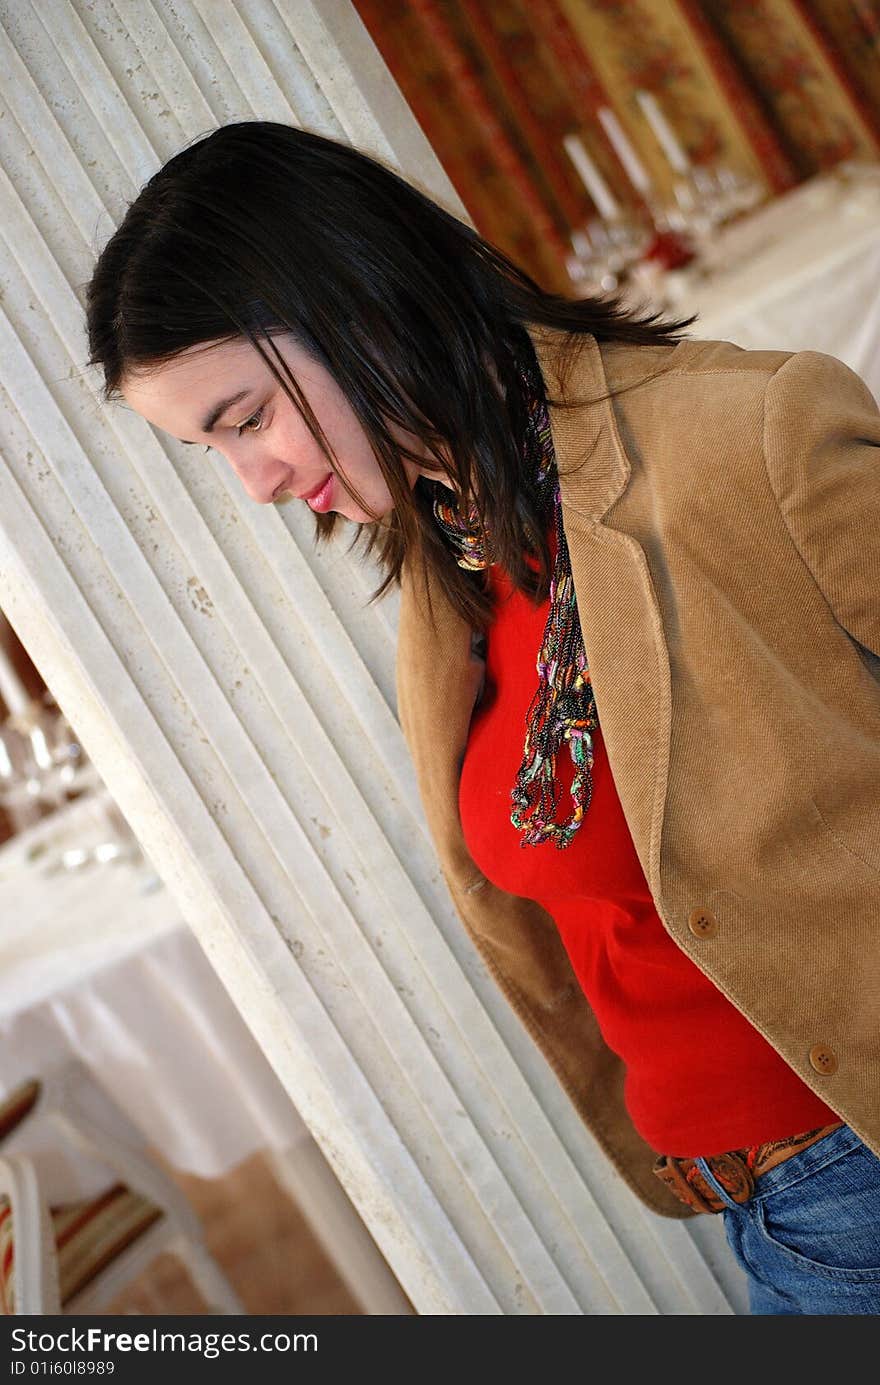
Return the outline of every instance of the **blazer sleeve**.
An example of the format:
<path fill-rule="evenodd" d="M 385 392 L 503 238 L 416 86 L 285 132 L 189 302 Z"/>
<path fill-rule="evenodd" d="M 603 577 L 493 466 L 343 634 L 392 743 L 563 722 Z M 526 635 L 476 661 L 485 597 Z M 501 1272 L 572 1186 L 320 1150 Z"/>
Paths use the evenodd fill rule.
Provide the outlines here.
<path fill-rule="evenodd" d="M 880 658 L 880 411 L 870 391 L 857 374 L 833 356 L 805 350 L 790 356 L 771 378 L 765 393 L 764 450 L 769 479 L 790 535 L 838 621 L 851 636 L 874 655 Z"/>

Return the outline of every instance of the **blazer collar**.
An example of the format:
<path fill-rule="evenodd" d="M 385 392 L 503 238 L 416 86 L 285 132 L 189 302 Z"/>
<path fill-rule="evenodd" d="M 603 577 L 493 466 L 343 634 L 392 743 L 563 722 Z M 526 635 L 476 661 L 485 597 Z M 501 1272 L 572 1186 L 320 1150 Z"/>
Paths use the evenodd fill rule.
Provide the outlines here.
<path fill-rule="evenodd" d="M 609 388 L 599 346 L 593 336 L 566 338 L 566 334 L 543 328 L 532 328 L 530 334 L 544 379 L 558 471 L 563 512 L 571 508 L 583 517 L 599 522 L 626 487 L 631 473 L 631 464 L 621 439 L 613 407 L 607 398 Z"/>

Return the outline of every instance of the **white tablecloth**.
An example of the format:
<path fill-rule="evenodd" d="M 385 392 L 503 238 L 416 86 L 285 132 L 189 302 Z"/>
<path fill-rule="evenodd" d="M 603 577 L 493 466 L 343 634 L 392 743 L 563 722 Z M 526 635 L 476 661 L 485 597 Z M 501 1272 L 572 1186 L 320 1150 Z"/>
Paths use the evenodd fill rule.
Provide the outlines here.
<path fill-rule="evenodd" d="M 851 165 L 810 180 L 719 232 L 707 267 L 693 266 L 666 277 L 666 309 L 676 316 L 700 314 L 690 333 L 699 338 L 729 340 L 749 349 L 816 350 L 838 357 L 856 371 L 880 399 L 880 165 Z"/>
<path fill-rule="evenodd" d="M 20 1082 L 74 1055 L 84 1063 L 157 1149 L 176 1167 L 207 1177 L 217 1176 L 259 1149 L 285 1150 L 309 1137 L 307 1130 L 172 901 L 147 866 L 132 863 L 90 864 L 77 871 L 46 872 L 63 848 L 75 842 L 96 844 L 109 837 L 104 809 L 82 800 L 0 847 L 0 1096 Z M 107 1181 L 77 1160 L 52 1158 L 46 1151 L 58 1141 L 37 1129 L 24 1129 L 14 1146 L 39 1155 L 52 1198 L 90 1196 Z"/>

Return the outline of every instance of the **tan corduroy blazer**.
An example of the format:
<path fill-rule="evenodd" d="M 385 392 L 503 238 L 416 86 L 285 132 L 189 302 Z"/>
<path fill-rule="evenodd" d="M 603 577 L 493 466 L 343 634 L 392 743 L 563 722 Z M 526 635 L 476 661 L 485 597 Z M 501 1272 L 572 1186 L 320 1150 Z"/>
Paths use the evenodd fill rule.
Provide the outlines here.
<path fill-rule="evenodd" d="M 880 413 L 866 386 L 842 362 L 817 353 L 751 352 L 723 342 L 689 340 L 672 347 L 631 347 L 535 329 L 532 334 L 550 397 L 579 402 L 576 409 L 550 411 L 561 486 L 562 510 L 585 645 L 609 763 L 635 847 L 663 923 L 673 939 L 811 1087 L 880 1155 Z M 497 890 L 476 868 L 463 838 L 458 811 L 458 777 L 484 665 L 472 652 L 472 632 L 433 585 L 434 631 L 421 587 L 404 567 L 397 667 L 399 717 L 411 751 L 430 832 L 454 903 L 489 967 L 615 1166 L 650 1206 L 671 1216 L 688 1214 L 649 1172 L 655 1154 L 634 1131 L 622 1103 L 622 1064 L 603 1042 L 549 915 L 535 902 Z"/>

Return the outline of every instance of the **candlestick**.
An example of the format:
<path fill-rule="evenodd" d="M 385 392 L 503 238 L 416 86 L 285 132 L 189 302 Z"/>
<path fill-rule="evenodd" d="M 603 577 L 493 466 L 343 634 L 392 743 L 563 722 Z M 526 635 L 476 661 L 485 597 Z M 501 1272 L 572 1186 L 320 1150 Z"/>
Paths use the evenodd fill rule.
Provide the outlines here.
<path fill-rule="evenodd" d="M 616 220 L 620 214 L 618 205 L 601 174 L 589 156 L 580 138 L 576 135 L 570 133 L 563 141 L 565 149 L 575 166 L 601 217 L 607 220 Z"/>
<path fill-rule="evenodd" d="M 670 163 L 677 173 L 687 174 L 690 170 L 690 162 L 683 148 L 652 94 L 642 91 L 636 91 L 635 96 L 645 116 Z"/>
<path fill-rule="evenodd" d="M 623 166 L 631 183 L 640 194 L 647 198 L 651 195 L 653 188 L 651 180 L 630 142 L 627 138 L 615 113 L 608 107 L 602 107 L 596 112 L 607 136 Z"/>

